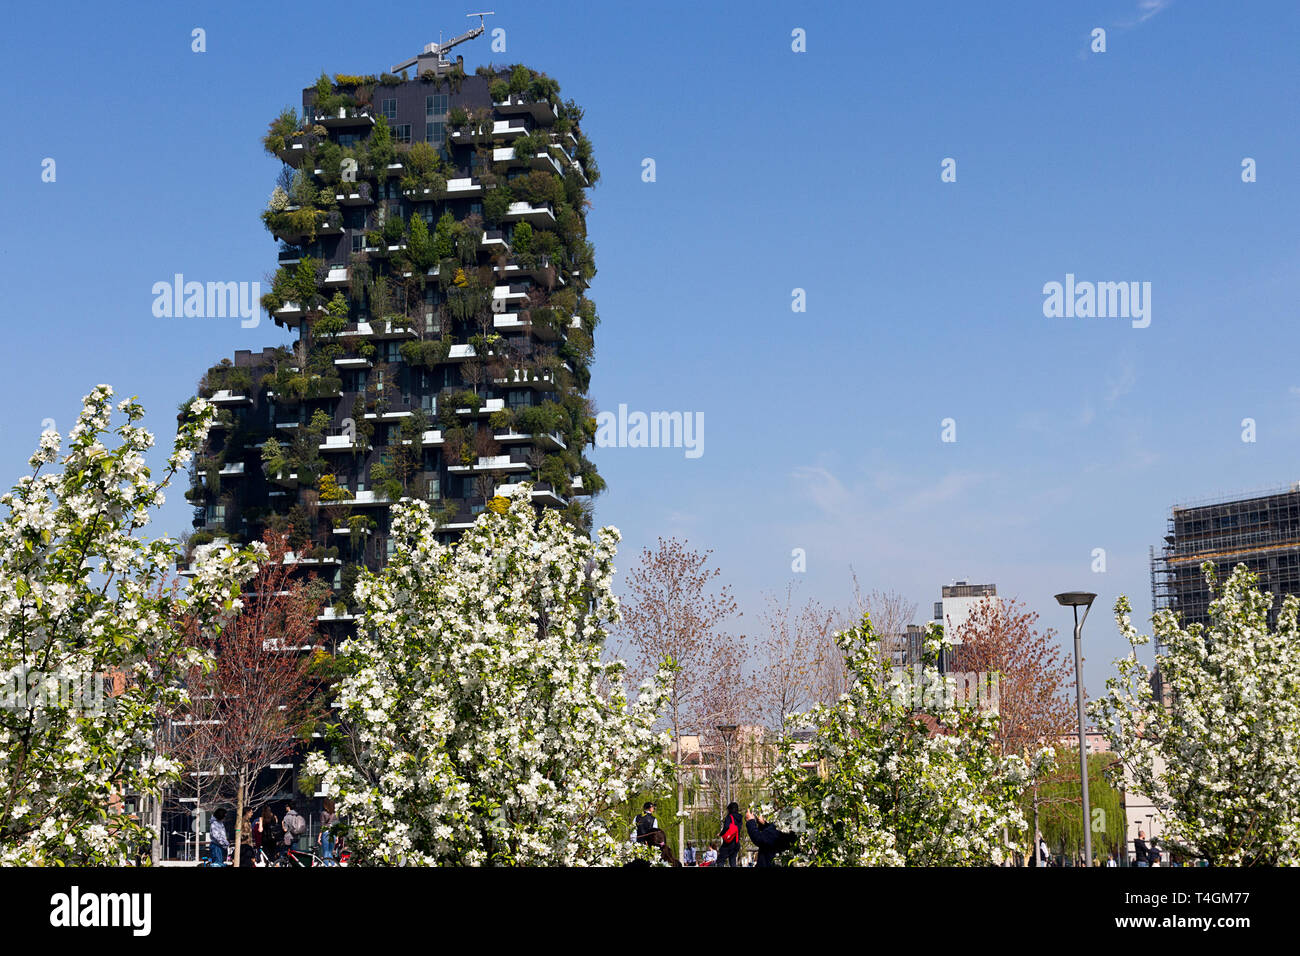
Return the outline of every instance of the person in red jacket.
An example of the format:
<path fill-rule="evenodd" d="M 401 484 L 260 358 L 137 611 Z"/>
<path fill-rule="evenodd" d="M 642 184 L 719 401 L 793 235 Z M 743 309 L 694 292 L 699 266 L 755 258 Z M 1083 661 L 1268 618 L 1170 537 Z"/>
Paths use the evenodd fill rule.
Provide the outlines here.
<path fill-rule="evenodd" d="M 738 804 L 733 802 L 728 805 L 726 813 L 723 818 L 719 834 L 719 848 L 716 866 L 738 866 L 738 857 L 740 846 L 740 837 L 744 825 L 741 818 Z"/>

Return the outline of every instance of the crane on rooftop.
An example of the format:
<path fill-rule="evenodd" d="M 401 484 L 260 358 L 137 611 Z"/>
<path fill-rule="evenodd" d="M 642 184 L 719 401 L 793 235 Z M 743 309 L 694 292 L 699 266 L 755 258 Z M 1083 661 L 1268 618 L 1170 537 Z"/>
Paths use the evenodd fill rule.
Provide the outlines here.
<path fill-rule="evenodd" d="M 403 70 L 416 66 L 421 56 L 436 54 L 440 65 L 446 64 L 445 54 L 454 47 L 462 43 L 482 35 L 485 31 L 483 18 L 488 15 L 494 15 L 493 11 L 467 14 L 467 17 L 479 16 L 480 21 L 479 25 L 464 33 L 447 41 L 427 44 L 424 48 L 421 55 L 394 66 L 392 70 L 394 74 L 399 73 Z"/>

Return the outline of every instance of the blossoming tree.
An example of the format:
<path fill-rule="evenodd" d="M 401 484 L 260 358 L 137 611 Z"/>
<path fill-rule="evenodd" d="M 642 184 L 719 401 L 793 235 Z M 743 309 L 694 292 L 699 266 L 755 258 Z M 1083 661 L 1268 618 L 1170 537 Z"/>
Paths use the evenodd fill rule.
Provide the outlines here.
<path fill-rule="evenodd" d="M 0 711 L 0 864 L 119 864 L 131 861 L 152 836 L 143 823 L 120 811 L 126 794 L 155 794 L 176 768 L 173 762 L 155 753 L 155 731 L 160 707 L 174 707 L 183 697 L 180 676 L 199 659 L 185 647 L 178 621 L 185 616 L 214 629 L 238 604 L 239 584 L 254 572 L 257 552 L 210 547 L 195 563 L 195 578 L 182 590 L 168 577 L 178 555 L 178 543 L 167 539 L 148 541 L 138 536 L 174 474 L 188 463 L 214 418 L 213 409 L 200 399 L 188 404 L 163 481 L 154 483 L 143 458 L 154 437 L 138 424 L 144 409 L 130 398 L 116 405 L 125 420 L 112 429 L 112 389 L 101 384 L 86 397 L 58 473 L 47 469 L 59 459 L 62 441 L 53 429 L 44 433 L 30 463 L 34 471 L 0 499 L 9 512 L 0 522 L 0 691 L 5 699 Z M 103 444 L 109 433 L 117 436 L 114 448 Z"/>
<path fill-rule="evenodd" d="M 404 501 L 393 508 L 394 554 L 381 575 L 365 574 L 356 586 L 359 634 L 339 651 L 345 675 L 337 685 L 343 731 L 332 763 L 315 753 L 307 765 L 336 803 L 357 861 L 375 864 L 558 865 L 609 864 L 634 854 L 627 835 L 615 822 L 616 805 L 641 786 L 662 783 L 666 771 L 665 736 L 652 729 L 663 703 L 662 680 L 646 682 L 633 703 L 622 688 L 623 663 L 601 663 L 607 629 L 619 612 L 610 585 L 618 532 L 604 528 L 597 543 L 577 533 L 553 512 L 535 515 L 526 484 L 504 507 L 490 507 L 451 549 L 437 544 L 431 512 L 424 501 Z"/>
<path fill-rule="evenodd" d="M 1109 730 L 1113 750 L 1119 759 L 1114 782 L 1151 799 L 1164 817 L 1163 842 L 1216 865 L 1298 864 L 1300 855 L 1300 597 L 1287 595 L 1273 629 L 1267 621 L 1274 595 L 1258 591 L 1258 577 L 1240 564 L 1219 589 L 1212 563 L 1202 568 L 1215 598 L 1209 605 L 1210 624 L 1182 626 L 1171 610 L 1157 611 L 1152 622 L 1161 650 L 1156 664 L 1166 692 L 1163 702 L 1154 695 L 1151 668 L 1137 661 L 1137 649 L 1149 641 L 1132 626 L 1130 602 L 1123 596 L 1114 605 L 1117 624 L 1133 651 L 1115 663 L 1120 676 L 1108 680 L 1106 694 L 1090 706 L 1092 717 Z"/>
<path fill-rule="evenodd" d="M 914 708 L 915 697 L 892 673 L 867 615 L 860 624 L 836 636 L 850 676 L 849 689 L 836 701 L 787 718 L 794 729 L 811 729 L 811 741 L 785 736 L 772 783 L 778 825 L 799 835 L 789 860 L 808 865 L 883 865 L 944 866 L 1000 864 L 1008 854 L 1007 836 L 1026 826 L 1017 802 L 1031 771 L 1020 754 L 1001 755 L 996 737 L 997 715 L 971 706 L 954 706 L 955 691 L 936 670 L 940 651 L 949 642 L 935 625 L 926 636 L 923 673 L 928 686 L 937 687 L 926 713 Z"/>

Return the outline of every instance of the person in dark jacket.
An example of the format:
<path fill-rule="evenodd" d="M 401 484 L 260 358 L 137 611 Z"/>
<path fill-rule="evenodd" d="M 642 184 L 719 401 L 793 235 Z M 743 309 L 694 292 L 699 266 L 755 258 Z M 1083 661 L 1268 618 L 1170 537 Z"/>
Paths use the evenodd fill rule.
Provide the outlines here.
<path fill-rule="evenodd" d="M 283 847 L 283 830 L 277 817 L 269 804 L 264 808 L 261 819 L 262 848 L 266 855 L 268 864 L 275 864 Z"/>
<path fill-rule="evenodd" d="M 726 813 L 723 818 L 719 834 L 719 846 L 716 866 L 737 866 L 740 846 L 740 837 L 743 827 L 738 804 L 733 802 L 728 805 Z"/>
<path fill-rule="evenodd" d="M 661 830 L 655 815 L 655 806 L 653 802 L 646 802 L 643 807 L 643 813 L 634 818 L 637 841 L 641 843 L 650 843 L 650 836 L 653 832 Z"/>
<path fill-rule="evenodd" d="M 745 816 L 747 832 L 750 840 L 758 849 L 756 867 L 773 867 L 775 855 L 793 845 L 794 835 L 779 830 L 774 823 L 769 822 L 750 811 L 746 811 Z"/>
<path fill-rule="evenodd" d="M 1140 829 L 1138 835 L 1134 840 L 1134 863 L 1136 867 L 1149 867 L 1149 851 L 1145 839 L 1145 833 Z"/>

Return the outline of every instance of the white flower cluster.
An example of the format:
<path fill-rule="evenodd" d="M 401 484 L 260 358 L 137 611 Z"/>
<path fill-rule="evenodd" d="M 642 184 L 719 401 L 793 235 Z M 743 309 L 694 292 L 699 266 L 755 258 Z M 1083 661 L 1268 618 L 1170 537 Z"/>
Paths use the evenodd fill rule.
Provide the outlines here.
<path fill-rule="evenodd" d="M 664 735 L 653 728 L 664 699 L 664 680 L 646 683 L 633 704 L 622 687 L 622 664 L 601 663 L 607 628 L 619 612 L 610 587 L 618 532 L 606 527 L 595 543 L 561 522 L 555 511 L 536 516 L 525 485 L 503 514 L 485 513 L 452 549 L 437 545 L 433 517 L 424 501 L 402 502 L 392 512 L 396 552 L 380 576 L 365 575 L 356 587 L 359 635 L 340 651 L 348 675 L 338 684 L 350 760 L 332 765 L 318 753 L 308 766 L 335 799 L 358 858 L 365 863 L 410 865 L 604 865 L 622 860 L 631 850 L 614 820 L 613 807 L 641 786 L 662 783 L 668 770 Z"/>
<path fill-rule="evenodd" d="M 791 728 L 811 728 L 812 740 L 806 744 L 793 735 L 785 736 L 772 784 L 779 819 L 795 830 L 799 839 L 789 856 L 792 863 L 805 865 L 938 866 L 989 865 L 1002 863 L 1009 849 L 1006 837 L 1024 829 L 1025 821 L 1016 801 L 1032 771 L 1020 757 L 1001 758 L 996 741 L 997 717 L 974 708 L 955 708 L 929 715 L 929 723 L 892 690 L 891 673 L 866 617 L 860 625 L 836 636 L 855 681 L 839 701 L 787 718 Z M 933 626 L 925 639 L 925 679 L 938 682 L 936 660 L 947 639 Z"/>
<path fill-rule="evenodd" d="M 1240 564 L 1219 590 L 1212 564 L 1202 568 L 1217 597 L 1209 606 L 1210 624 L 1184 627 L 1167 609 L 1157 613 L 1152 623 L 1162 651 L 1156 662 L 1165 700 L 1155 698 L 1151 669 L 1137 660 L 1137 649 L 1149 641 L 1133 627 L 1128 599 L 1121 597 L 1115 607 L 1117 624 L 1133 651 L 1115 663 L 1120 675 L 1107 681 L 1107 694 L 1089 707 L 1094 720 L 1110 730 L 1112 748 L 1120 760 L 1113 781 L 1131 791 L 1148 797 L 1164 816 L 1163 842 L 1217 865 L 1300 865 L 1300 600 L 1295 595 L 1286 596 L 1273 629 L 1267 620 L 1274 596 L 1258 591 L 1258 577 Z"/>
<path fill-rule="evenodd" d="M 48 674 L 80 686 L 99 679 L 107 684 L 107 707 L 88 715 L 48 686 L 22 698 L 19 706 L 0 708 L 0 864 L 113 864 L 129 862 L 147 835 L 141 824 L 114 812 L 124 794 L 154 792 L 177 767 L 154 751 L 156 715 L 179 701 L 186 658 L 177 622 L 188 615 L 199 626 L 211 626 L 255 569 L 256 552 L 227 552 L 202 565 L 194 584 L 184 593 L 174 590 L 166 575 L 178 557 L 174 541 L 144 541 L 137 535 L 161 500 L 162 485 L 151 480 L 142 455 L 155 439 L 137 423 L 145 412 L 131 399 L 117 404 L 127 421 L 115 429 L 116 447 L 105 447 L 112 420 L 111 388 L 100 385 L 88 396 L 70 435 L 60 474 L 41 474 L 41 468 L 58 460 L 61 442 L 56 432 L 46 431 L 32 460 L 33 473 L 0 499 L 9 512 L 0 523 L 0 674 Z M 201 405 L 181 428 L 172 458 L 196 446 L 212 417 Z"/>

